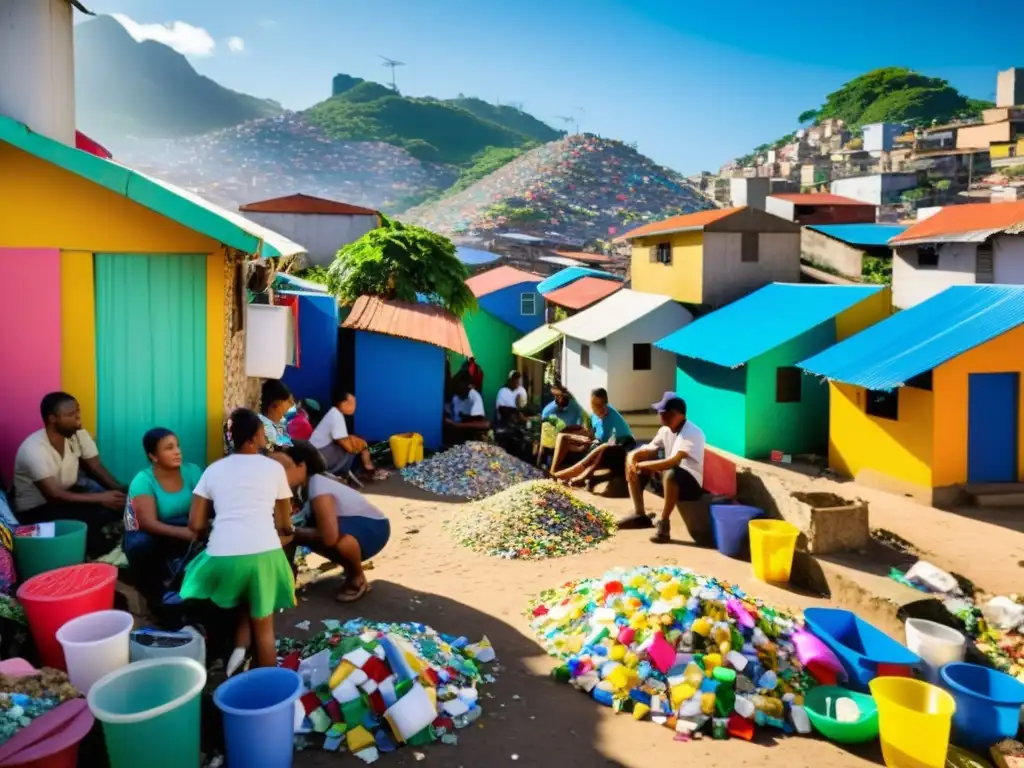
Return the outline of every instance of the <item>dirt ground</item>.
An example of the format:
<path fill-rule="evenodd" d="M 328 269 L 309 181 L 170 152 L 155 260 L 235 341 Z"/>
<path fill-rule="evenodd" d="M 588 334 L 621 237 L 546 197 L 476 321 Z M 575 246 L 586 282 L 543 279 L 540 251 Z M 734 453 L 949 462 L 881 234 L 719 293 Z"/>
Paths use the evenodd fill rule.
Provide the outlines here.
<path fill-rule="evenodd" d="M 751 577 L 750 565 L 692 545 L 679 519 L 673 524 L 674 545 L 650 544 L 648 531 L 622 531 L 587 554 L 552 560 L 532 562 L 507 561 L 479 555 L 447 539 L 441 524 L 460 503 L 431 496 L 394 477 L 364 491 L 391 518 L 393 530 L 390 546 L 372 562 L 373 591 L 359 604 L 342 606 L 332 599 L 339 580 L 327 574 L 301 591 L 298 609 L 278 617 L 278 635 L 305 636 L 294 624 L 309 619 L 317 632 L 319 620 L 361 617 L 384 621 L 412 620 L 427 623 L 439 631 L 476 640 L 486 634 L 496 650 L 500 667 L 495 684 L 483 687 L 484 716 L 475 725 L 460 731 L 458 746 L 433 745 L 421 751 L 422 762 L 409 747 L 381 757 L 379 765 L 484 768 L 503 765 L 614 766 L 645 768 L 693 760 L 704 768 L 767 765 L 771 760 L 791 768 L 827 765 L 837 768 L 882 764 L 877 744 L 857 754 L 814 737 L 772 737 L 772 731 L 761 728 L 761 741 L 675 743 L 672 732 L 648 722 L 636 723 L 629 715 L 615 715 L 571 687 L 553 682 L 547 675 L 554 663 L 532 637 L 524 611 L 530 598 L 541 591 L 581 577 L 598 576 L 616 566 L 676 564 L 741 584 L 747 591 L 780 606 L 803 607 L 824 602 L 816 598 L 758 583 Z M 327 753 L 315 748 L 297 754 L 298 768 L 360 763 L 352 756 Z M 580 496 L 616 514 L 628 512 L 629 501 Z M 649 504 L 653 509 L 661 500 L 650 495 Z"/>

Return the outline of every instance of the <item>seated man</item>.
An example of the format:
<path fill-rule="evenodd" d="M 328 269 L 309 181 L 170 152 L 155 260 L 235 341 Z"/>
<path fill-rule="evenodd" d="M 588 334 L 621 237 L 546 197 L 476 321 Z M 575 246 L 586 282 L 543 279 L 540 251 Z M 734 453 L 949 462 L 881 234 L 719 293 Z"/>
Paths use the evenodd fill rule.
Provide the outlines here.
<path fill-rule="evenodd" d="M 103 532 L 104 526 L 121 520 L 125 504 L 125 489 L 102 464 L 96 445 L 89 433 L 83 429 L 80 406 L 73 396 L 63 392 L 52 392 L 43 397 L 40 407 L 44 428 L 28 436 L 17 450 L 14 469 L 15 512 L 21 524 L 30 525 L 62 519 L 78 520 L 87 524 L 87 554 L 94 558 L 108 553 L 116 545 L 116 538 L 108 541 Z M 91 479 L 81 475 L 81 463 Z"/>
<path fill-rule="evenodd" d="M 563 425 L 556 436 L 550 470 L 553 475 L 561 464 L 569 453 L 579 454 L 584 452 L 590 447 L 591 437 L 587 424 L 587 418 L 582 408 L 568 389 L 557 382 L 551 389 L 553 400 L 545 406 L 541 413 L 542 423 L 554 419 Z M 542 441 L 541 453 L 544 449 Z"/>
<path fill-rule="evenodd" d="M 444 443 L 450 445 L 460 444 L 470 440 L 483 438 L 491 429 L 491 425 L 487 418 L 482 396 L 472 387 L 470 377 L 460 372 L 453 383 L 454 393 L 444 423 Z"/>
<path fill-rule="evenodd" d="M 509 374 L 506 383 L 497 393 L 495 405 L 496 419 L 499 425 L 504 424 L 510 424 L 523 420 L 521 409 L 526 405 L 527 393 L 521 382 L 521 374 L 513 369 Z"/>
<path fill-rule="evenodd" d="M 612 466 L 617 461 L 620 476 L 624 465 L 625 453 L 632 450 L 635 444 L 629 425 L 617 410 L 609 405 L 607 391 L 602 387 L 591 392 L 591 404 L 592 414 L 590 419 L 593 439 L 588 447 L 588 453 L 581 461 L 565 469 L 552 473 L 556 479 L 570 483 L 586 481 L 598 467 Z"/>
<path fill-rule="evenodd" d="M 357 457 L 361 462 L 361 466 L 373 480 L 381 480 L 387 478 L 387 473 L 376 469 L 372 461 L 366 440 L 349 434 L 345 417 L 354 414 L 356 407 L 356 397 L 351 393 L 340 389 L 333 398 L 333 405 L 314 429 L 309 441 L 323 456 L 327 466 L 327 472 L 338 477 L 345 477 L 355 464 Z"/>
<path fill-rule="evenodd" d="M 687 503 L 699 501 L 704 493 L 702 488 L 705 440 L 702 430 L 687 419 L 685 402 L 674 393 L 666 392 L 662 400 L 652 406 L 659 414 L 662 425 L 652 442 L 638 448 L 626 457 L 626 477 L 634 509 L 634 515 L 619 522 L 618 526 L 623 529 L 651 527 L 655 525 L 644 509 L 643 490 L 648 479 L 655 473 L 661 473 L 664 487 L 664 505 L 652 541 L 656 543 L 670 543 L 670 515 L 679 502 Z"/>

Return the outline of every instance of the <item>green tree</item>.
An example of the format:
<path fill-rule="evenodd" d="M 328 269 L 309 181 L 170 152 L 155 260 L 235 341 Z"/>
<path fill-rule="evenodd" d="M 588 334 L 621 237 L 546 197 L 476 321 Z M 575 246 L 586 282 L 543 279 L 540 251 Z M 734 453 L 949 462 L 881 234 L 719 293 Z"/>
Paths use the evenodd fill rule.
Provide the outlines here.
<path fill-rule="evenodd" d="M 801 125 L 809 123 L 816 123 L 819 118 L 819 112 L 815 109 L 810 109 L 801 113 L 798 117 L 798 121 Z"/>
<path fill-rule="evenodd" d="M 454 244 L 447 238 L 419 226 L 406 225 L 382 216 L 382 226 L 369 232 L 358 240 L 343 247 L 327 271 L 327 287 L 344 305 L 350 305 L 361 296 L 368 295 L 416 303 L 418 294 L 428 295 L 459 317 L 476 307 L 476 299 L 464 282 L 470 273 L 457 257 Z"/>

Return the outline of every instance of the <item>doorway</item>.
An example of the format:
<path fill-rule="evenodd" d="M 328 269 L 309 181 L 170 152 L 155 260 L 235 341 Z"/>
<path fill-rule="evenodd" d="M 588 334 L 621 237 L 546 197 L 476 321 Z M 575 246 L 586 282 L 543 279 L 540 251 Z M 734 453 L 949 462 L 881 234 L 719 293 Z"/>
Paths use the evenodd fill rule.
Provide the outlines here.
<path fill-rule="evenodd" d="M 968 421 L 967 478 L 969 483 L 1017 483 L 1019 403 L 1019 373 L 980 373 L 968 375 Z"/>

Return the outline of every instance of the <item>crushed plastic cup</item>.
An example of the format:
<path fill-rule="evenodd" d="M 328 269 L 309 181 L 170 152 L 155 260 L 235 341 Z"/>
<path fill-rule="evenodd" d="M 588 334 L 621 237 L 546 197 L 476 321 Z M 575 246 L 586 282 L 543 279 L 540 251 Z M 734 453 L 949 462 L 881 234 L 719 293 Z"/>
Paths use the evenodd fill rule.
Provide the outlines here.
<path fill-rule="evenodd" d="M 107 610 L 84 615 L 65 623 L 55 634 L 63 649 L 70 682 L 84 694 L 88 694 L 94 683 L 107 674 L 129 663 L 129 636 L 134 624 L 134 618 L 130 613 L 114 610 Z"/>

